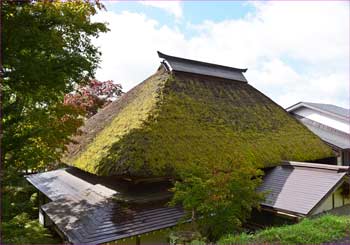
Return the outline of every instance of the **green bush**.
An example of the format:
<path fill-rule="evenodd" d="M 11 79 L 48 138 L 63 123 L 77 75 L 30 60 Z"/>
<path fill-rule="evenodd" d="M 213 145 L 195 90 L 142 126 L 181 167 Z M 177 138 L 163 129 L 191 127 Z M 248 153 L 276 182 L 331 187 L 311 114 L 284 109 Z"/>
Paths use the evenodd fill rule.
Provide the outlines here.
<path fill-rule="evenodd" d="M 2 212 L 3 216 L 2 229 L 3 243 L 10 244 L 46 244 L 61 243 L 62 241 L 49 230 L 43 227 L 38 221 L 38 198 L 35 189 L 22 177 L 15 177 L 10 180 L 8 180 L 3 184 L 2 193 Z"/>
<path fill-rule="evenodd" d="M 260 244 L 264 243 L 275 244 L 318 244 L 322 243 L 333 242 L 346 236 L 350 231 L 350 216 L 342 216 L 342 217 L 330 215 L 326 215 L 316 219 L 304 219 L 301 223 L 279 227 L 274 227 L 263 230 L 255 234 L 248 234 L 244 233 L 237 235 L 231 235 L 221 238 L 218 243 L 221 244 Z"/>
<path fill-rule="evenodd" d="M 16 216 L 7 222 L 3 222 L 2 224 L 4 243 L 11 244 L 48 244 L 61 243 L 59 239 L 52 234 L 49 230 L 45 228 L 36 220 L 31 220 L 29 213 L 21 213 Z"/>

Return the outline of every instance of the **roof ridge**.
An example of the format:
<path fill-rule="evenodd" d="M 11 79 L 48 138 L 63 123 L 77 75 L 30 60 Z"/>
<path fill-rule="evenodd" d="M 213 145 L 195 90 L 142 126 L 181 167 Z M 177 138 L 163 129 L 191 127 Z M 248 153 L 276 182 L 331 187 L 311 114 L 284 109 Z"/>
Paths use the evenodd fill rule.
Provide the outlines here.
<path fill-rule="evenodd" d="M 236 81 L 248 83 L 246 79 L 242 73 L 246 72 L 248 69 L 244 69 L 232 67 L 211 63 L 195 60 L 188 59 L 174 56 L 167 55 L 158 51 L 157 51 L 159 58 L 165 59 L 162 63 L 168 71 L 174 70 L 174 71 L 190 73 L 200 75 L 210 76 L 214 77 L 223 78 Z"/>
<path fill-rule="evenodd" d="M 301 167 L 319 169 L 323 169 L 333 171 L 341 172 L 345 172 L 350 170 L 350 166 L 331 165 L 327 164 L 317 163 L 304 162 L 288 161 L 283 161 L 281 165 L 284 166 L 288 166 Z"/>
<path fill-rule="evenodd" d="M 236 71 L 245 72 L 249 69 L 245 68 L 239 68 L 222 65 L 216 64 L 217 63 L 212 63 L 196 60 L 189 59 L 175 56 L 167 55 L 159 51 L 157 51 L 159 57 L 165 59 L 171 58 L 176 59 L 182 60 L 188 62 L 194 63 L 198 63 L 206 65 L 216 66 L 224 68 L 231 69 Z"/>

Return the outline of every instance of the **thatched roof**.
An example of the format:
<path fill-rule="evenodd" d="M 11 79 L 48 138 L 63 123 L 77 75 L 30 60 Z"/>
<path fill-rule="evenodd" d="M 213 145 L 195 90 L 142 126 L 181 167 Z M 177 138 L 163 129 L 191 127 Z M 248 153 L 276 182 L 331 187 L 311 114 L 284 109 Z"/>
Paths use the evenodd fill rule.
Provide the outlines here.
<path fill-rule="evenodd" d="M 276 165 L 282 160 L 309 161 L 332 156 L 331 150 L 321 140 L 274 102 L 246 82 L 186 72 L 169 68 L 169 64 L 163 64 L 156 73 L 88 120 L 82 130 L 82 134 L 75 137 L 76 144 L 70 144 L 65 162 L 86 171 L 100 175 L 123 175 L 139 177 L 154 176 L 175 176 L 179 169 L 195 169 L 197 165 L 210 169 L 233 160 L 236 164 L 253 163 L 258 167 Z M 209 64 L 199 63 L 199 70 Z M 187 66 L 185 60 L 181 66 Z M 194 60 L 190 65 L 196 65 Z M 236 70 L 242 72 L 246 70 Z"/>

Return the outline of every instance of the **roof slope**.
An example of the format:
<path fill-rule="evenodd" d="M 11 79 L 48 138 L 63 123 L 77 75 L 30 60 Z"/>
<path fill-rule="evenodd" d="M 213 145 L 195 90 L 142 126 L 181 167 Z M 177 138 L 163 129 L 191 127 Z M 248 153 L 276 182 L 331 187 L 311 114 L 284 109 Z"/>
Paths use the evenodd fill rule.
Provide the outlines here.
<path fill-rule="evenodd" d="M 293 111 L 301 107 L 307 107 L 313 109 L 329 114 L 340 117 L 346 120 L 348 120 L 350 117 L 350 110 L 345 108 L 330 104 L 315 103 L 309 102 L 299 102 L 285 109 L 288 111 Z"/>
<path fill-rule="evenodd" d="M 131 187 L 121 181 L 114 178 L 110 179 L 89 174 L 73 168 L 68 168 L 36 174 L 26 176 L 27 180 L 48 197 L 52 201 L 40 207 L 64 234 L 71 243 L 78 244 L 99 244 L 142 234 L 176 225 L 184 215 L 184 211 L 179 207 L 170 207 L 166 205 L 171 196 L 167 189 L 170 187 L 165 184 L 152 184 Z M 136 189 L 130 193 L 130 188 Z"/>
<path fill-rule="evenodd" d="M 129 92 L 121 99 L 100 112 L 88 121 L 83 129 L 83 134 L 76 138 L 78 144 L 70 146 L 65 162 L 89 172 L 101 175 L 125 175 L 138 177 L 159 176 L 175 176 L 180 171 L 193 171 L 198 166 L 209 169 L 230 162 L 237 164 L 252 162 L 258 167 L 278 164 L 283 159 L 302 161 L 309 161 L 331 156 L 331 150 L 316 136 L 300 123 L 267 97 L 245 82 L 235 81 L 227 79 L 175 71 L 168 73 L 161 67 L 157 73 Z M 109 118 L 104 121 L 98 118 Z M 103 123 L 103 127 L 95 124 Z"/>
<path fill-rule="evenodd" d="M 344 132 L 328 126 L 322 124 L 304 117 L 294 114 L 295 117 L 300 121 L 309 129 L 323 140 L 332 146 L 341 149 L 350 149 L 350 134 L 348 134 Z"/>
<path fill-rule="evenodd" d="M 288 212 L 303 216 L 309 214 L 320 202 L 343 178 L 348 170 L 348 167 L 320 164 L 300 163 L 292 162 L 286 162 L 286 163 L 276 167 L 268 171 L 263 178 L 262 184 L 258 189 L 258 191 L 267 191 L 267 195 L 265 201 L 260 204 L 280 211 Z"/>
<path fill-rule="evenodd" d="M 332 113 L 348 118 L 350 117 L 350 110 L 345 108 L 330 104 L 315 103 L 307 102 L 303 102 L 303 103 L 320 109 L 328 112 Z"/>

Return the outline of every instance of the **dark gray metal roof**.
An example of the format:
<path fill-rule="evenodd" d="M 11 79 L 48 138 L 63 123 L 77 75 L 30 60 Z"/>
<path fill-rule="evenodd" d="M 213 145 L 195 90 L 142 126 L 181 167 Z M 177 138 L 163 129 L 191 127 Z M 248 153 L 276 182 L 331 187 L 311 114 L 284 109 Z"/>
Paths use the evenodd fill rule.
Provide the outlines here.
<path fill-rule="evenodd" d="M 129 184 L 117 179 L 100 177 L 89 174 L 74 168 L 68 168 L 25 176 L 29 182 L 53 201 L 41 206 L 43 210 L 67 238 L 71 242 L 77 244 L 98 244 L 134 236 L 169 227 L 176 225 L 184 215 L 184 211 L 179 207 L 169 207 L 165 204 L 169 201 L 170 194 L 166 185 L 143 184 L 138 186 L 134 189 Z"/>
<path fill-rule="evenodd" d="M 123 205 L 112 199 L 96 201 L 94 204 L 89 204 L 84 200 L 73 201 L 69 198 L 52 202 L 42 206 L 43 210 L 72 243 L 77 244 L 97 244 L 104 243 L 142 234 L 170 227 L 175 226 L 184 215 L 183 210 L 179 207 L 167 207 L 164 202 L 151 203 L 147 205 L 135 204 Z"/>
<path fill-rule="evenodd" d="M 246 78 L 244 77 L 243 73 L 247 71 L 247 69 L 241 69 L 230 67 L 209 63 L 198 61 L 187 59 L 176 57 L 164 54 L 158 51 L 158 56 L 166 61 L 165 66 L 168 70 L 171 70 L 196 74 L 216 77 L 239 81 L 243 82 L 247 82 Z"/>
<path fill-rule="evenodd" d="M 294 114 L 295 117 L 300 121 L 309 129 L 315 134 L 321 138 L 321 139 L 327 143 L 340 149 L 350 149 L 350 134 L 348 134 L 339 130 L 330 127 L 319 123 L 309 119 L 302 117 L 298 115 Z"/>
<path fill-rule="evenodd" d="M 265 201 L 260 204 L 275 210 L 302 216 L 306 216 L 326 197 L 328 193 L 342 181 L 348 169 L 349 168 L 340 166 L 320 164 L 303 163 L 293 162 L 287 162 L 279 166 L 275 167 L 267 171 L 264 176 L 262 185 L 258 189 L 259 192 L 267 191 L 267 195 Z"/>

